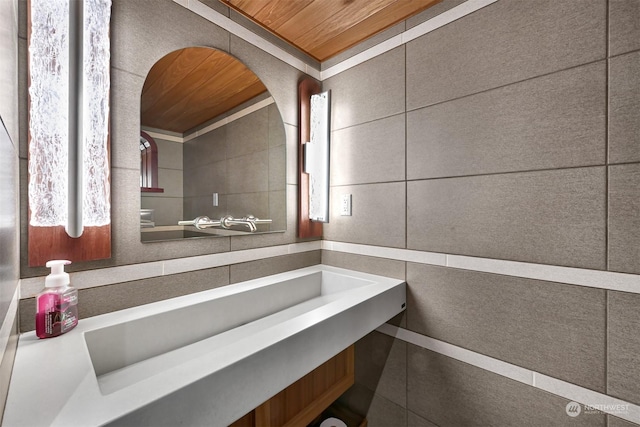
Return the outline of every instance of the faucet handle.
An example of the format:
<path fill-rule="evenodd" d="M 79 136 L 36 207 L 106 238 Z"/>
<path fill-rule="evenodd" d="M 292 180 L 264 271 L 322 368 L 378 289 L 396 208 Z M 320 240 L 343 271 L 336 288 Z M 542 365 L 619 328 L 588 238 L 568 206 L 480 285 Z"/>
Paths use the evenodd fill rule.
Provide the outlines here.
<path fill-rule="evenodd" d="M 198 229 L 204 229 L 204 228 L 220 226 L 222 221 L 216 221 L 212 220 L 207 216 L 198 216 L 193 220 L 183 221 L 179 221 L 177 225 L 190 225 L 194 226 Z"/>

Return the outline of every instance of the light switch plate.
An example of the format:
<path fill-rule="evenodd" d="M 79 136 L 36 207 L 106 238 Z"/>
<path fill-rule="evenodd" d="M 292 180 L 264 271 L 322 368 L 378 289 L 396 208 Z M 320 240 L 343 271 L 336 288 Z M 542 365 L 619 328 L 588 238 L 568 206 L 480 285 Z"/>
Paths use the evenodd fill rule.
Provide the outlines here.
<path fill-rule="evenodd" d="M 352 216 L 352 195 L 350 194 L 343 194 L 342 197 L 341 207 L 341 211 L 340 215 L 343 216 Z"/>

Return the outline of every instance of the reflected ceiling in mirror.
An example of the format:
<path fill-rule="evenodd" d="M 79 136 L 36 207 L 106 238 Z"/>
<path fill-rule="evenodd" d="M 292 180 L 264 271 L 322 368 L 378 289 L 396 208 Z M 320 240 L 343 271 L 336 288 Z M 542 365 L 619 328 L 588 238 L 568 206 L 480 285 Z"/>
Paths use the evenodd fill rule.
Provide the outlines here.
<path fill-rule="evenodd" d="M 148 73 L 141 95 L 141 200 L 140 224 L 142 241 L 147 242 L 186 238 L 237 235 L 286 230 L 286 162 L 284 126 L 277 107 L 267 89 L 257 76 L 242 63 L 226 53 L 211 48 L 193 47 L 172 52 L 159 60 Z M 244 224 L 226 220 L 227 229 L 220 226 L 202 229 L 187 225 L 178 225 L 178 221 L 191 220 L 205 215 L 215 223 L 225 217 L 271 219 L 271 223 Z M 146 186 L 146 177 L 151 175 L 154 161 L 157 165 L 157 182 L 152 189 Z M 156 154 L 145 153 L 143 140 L 157 147 Z"/>

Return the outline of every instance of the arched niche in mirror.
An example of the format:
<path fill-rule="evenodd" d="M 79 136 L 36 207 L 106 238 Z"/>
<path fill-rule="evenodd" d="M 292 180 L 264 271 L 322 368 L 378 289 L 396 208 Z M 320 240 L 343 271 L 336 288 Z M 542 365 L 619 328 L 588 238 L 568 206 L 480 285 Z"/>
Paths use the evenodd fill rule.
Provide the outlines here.
<path fill-rule="evenodd" d="M 286 147 L 284 126 L 278 109 L 267 89 L 257 76 L 237 59 L 216 49 L 200 47 L 190 47 L 169 53 L 154 64 L 147 76 L 141 93 L 141 131 L 152 137 L 157 146 L 158 185 L 164 192 L 154 192 L 141 189 L 141 238 L 143 242 L 168 240 L 189 237 L 223 236 L 282 231 L 286 229 Z M 193 225 L 178 225 L 179 221 L 191 220 L 204 215 L 214 223 L 228 216 L 238 219 L 249 218 L 270 219 L 271 223 L 256 222 L 254 232 L 250 225 L 242 222 L 222 221 L 225 226 L 197 228 Z"/>

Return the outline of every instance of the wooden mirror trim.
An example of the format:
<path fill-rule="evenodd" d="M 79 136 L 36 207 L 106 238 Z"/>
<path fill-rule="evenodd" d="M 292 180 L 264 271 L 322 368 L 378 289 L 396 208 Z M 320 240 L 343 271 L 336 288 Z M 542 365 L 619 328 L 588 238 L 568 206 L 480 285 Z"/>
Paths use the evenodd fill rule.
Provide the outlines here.
<path fill-rule="evenodd" d="M 309 174 L 304 172 L 304 144 L 310 140 L 310 113 L 311 95 L 321 93 L 321 89 L 319 83 L 313 79 L 309 78 L 301 80 L 298 87 L 299 103 L 299 133 L 298 156 L 299 186 L 298 184 L 298 237 L 302 238 L 317 237 L 321 237 L 323 230 L 322 223 L 313 221 L 309 217 Z"/>

